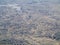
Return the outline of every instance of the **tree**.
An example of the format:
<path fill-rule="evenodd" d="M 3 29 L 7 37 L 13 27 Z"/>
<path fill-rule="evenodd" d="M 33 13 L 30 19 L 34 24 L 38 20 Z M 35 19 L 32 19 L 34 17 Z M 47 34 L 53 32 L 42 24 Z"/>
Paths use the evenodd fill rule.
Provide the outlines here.
<path fill-rule="evenodd" d="M 60 40 L 60 32 L 58 32 L 54 34 L 53 38 L 57 40 Z"/>

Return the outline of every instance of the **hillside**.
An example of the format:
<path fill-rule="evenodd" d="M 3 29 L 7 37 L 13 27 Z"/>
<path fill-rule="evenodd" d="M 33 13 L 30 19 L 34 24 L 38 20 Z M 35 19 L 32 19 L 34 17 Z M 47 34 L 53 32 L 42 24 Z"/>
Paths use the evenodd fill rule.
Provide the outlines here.
<path fill-rule="evenodd" d="M 0 0 L 0 45 L 60 45 L 59 42 L 60 44 L 60 1 L 58 0 Z"/>

